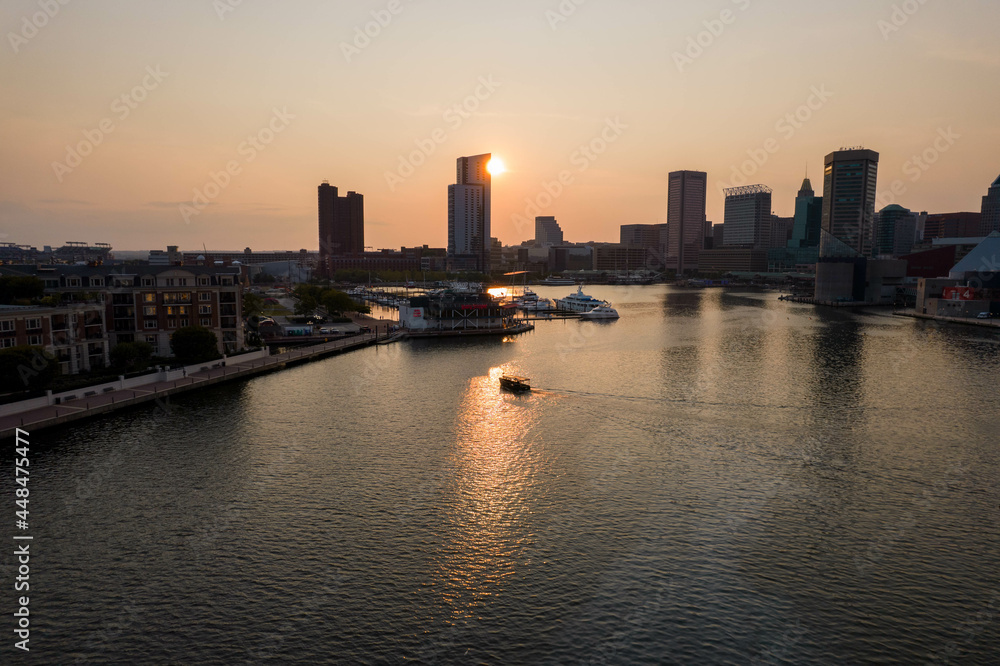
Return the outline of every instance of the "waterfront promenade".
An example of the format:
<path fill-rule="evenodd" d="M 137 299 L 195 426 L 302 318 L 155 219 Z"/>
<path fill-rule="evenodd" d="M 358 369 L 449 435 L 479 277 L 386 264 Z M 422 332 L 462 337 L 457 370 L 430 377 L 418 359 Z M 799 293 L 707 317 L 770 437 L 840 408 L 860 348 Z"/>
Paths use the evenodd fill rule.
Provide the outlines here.
<path fill-rule="evenodd" d="M 16 427 L 33 431 L 87 418 L 146 402 L 161 400 L 173 395 L 210 386 L 218 383 L 246 378 L 373 344 L 378 337 L 371 333 L 291 350 L 275 355 L 249 354 L 226 359 L 148 375 L 148 382 L 121 388 L 106 384 L 76 390 L 70 399 L 62 399 L 56 404 L 39 405 L 38 399 L 3 406 L 3 413 L 0 417 L 0 437 L 13 436 Z M 17 409 L 20 403 L 24 409 Z"/>

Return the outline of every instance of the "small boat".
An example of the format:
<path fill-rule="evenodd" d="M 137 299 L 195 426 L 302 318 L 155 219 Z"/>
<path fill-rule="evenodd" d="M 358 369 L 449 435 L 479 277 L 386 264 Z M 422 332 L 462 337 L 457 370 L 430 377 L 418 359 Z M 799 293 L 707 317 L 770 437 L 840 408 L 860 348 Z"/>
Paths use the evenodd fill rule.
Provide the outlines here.
<path fill-rule="evenodd" d="M 551 300 L 546 298 L 539 298 L 533 301 L 522 302 L 518 307 L 527 312 L 546 312 L 555 310 L 555 306 Z"/>
<path fill-rule="evenodd" d="M 616 309 L 607 305 L 601 305 L 581 315 L 581 319 L 592 320 L 612 320 L 620 318 L 619 314 Z"/>
<path fill-rule="evenodd" d="M 501 388 L 514 392 L 523 392 L 530 391 L 531 389 L 528 378 L 521 377 L 510 375 L 502 375 L 499 380 Z"/>

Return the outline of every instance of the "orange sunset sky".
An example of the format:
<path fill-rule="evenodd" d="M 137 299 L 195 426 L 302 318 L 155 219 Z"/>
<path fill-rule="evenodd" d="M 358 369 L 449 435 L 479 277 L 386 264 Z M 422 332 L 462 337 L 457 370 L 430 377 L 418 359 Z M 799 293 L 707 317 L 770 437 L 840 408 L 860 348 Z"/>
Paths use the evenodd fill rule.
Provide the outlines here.
<path fill-rule="evenodd" d="M 977 211 L 988 186 L 1000 173 L 1000 4 L 994 0 L 848 0 L 820 3 L 797 0 L 717 0 L 698 3 L 592 0 L 482 2 L 413 0 L 266 2 L 262 0 L 9 0 L 0 7 L 0 81 L 0 241 L 39 245 L 75 241 L 108 242 L 122 251 L 156 248 L 289 249 L 317 248 L 316 187 L 322 181 L 365 194 L 366 246 L 447 245 L 447 185 L 455 180 L 455 157 L 490 152 L 504 159 L 508 172 L 493 179 L 492 233 L 508 245 L 533 237 L 533 229 L 514 221 L 526 213 L 556 215 L 569 241 L 617 240 L 620 224 L 665 222 L 667 172 L 691 168 L 709 173 L 708 217 L 722 222 L 723 194 L 740 170 L 753 172 L 743 182 L 770 185 L 776 214 L 789 215 L 805 170 L 821 192 L 823 155 L 844 146 L 862 145 L 880 152 L 879 191 L 900 180 L 898 204 L 932 212 Z M 570 184 L 538 198 L 563 170 L 570 172 Z"/>

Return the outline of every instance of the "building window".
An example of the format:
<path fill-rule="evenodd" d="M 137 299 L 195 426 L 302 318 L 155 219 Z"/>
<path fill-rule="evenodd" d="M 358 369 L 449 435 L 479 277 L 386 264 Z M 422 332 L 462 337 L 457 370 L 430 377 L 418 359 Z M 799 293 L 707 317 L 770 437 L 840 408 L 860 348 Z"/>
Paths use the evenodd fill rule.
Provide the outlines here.
<path fill-rule="evenodd" d="M 167 327 L 168 329 L 172 329 L 177 328 L 177 323 L 176 319 L 169 319 L 167 322 Z"/>
<path fill-rule="evenodd" d="M 46 279 L 42 282 L 44 282 L 44 289 L 58 289 L 59 285 L 59 279 Z"/>
<path fill-rule="evenodd" d="M 199 293 L 199 300 L 202 301 L 210 301 L 211 299 L 211 293 L 209 292 L 203 292 Z"/>
<path fill-rule="evenodd" d="M 204 315 L 206 315 L 211 314 L 212 310 L 211 305 L 200 305 L 199 308 L 199 314 Z"/>
<path fill-rule="evenodd" d="M 165 281 L 165 285 L 168 286 L 176 286 L 174 278 L 166 278 Z"/>
<path fill-rule="evenodd" d="M 230 276 L 220 277 L 220 284 L 224 286 L 233 286 L 234 282 L 233 281 L 233 277 Z"/>
<path fill-rule="evenodd" d="M 163 301 L 165 304 L 180 303 L 187 303 L 191 302 L 191 296 L 190 292 L 168 292 L 163 294 Z"/>
<path fill-rule="evenodd" d="M 41 335 L 30 335 L 28 338 L 28 344 L 32 346 L 41 346 L 43 343 L 43 339 Z"/>
<path fill-rule="evenodd" d="M 147 329 L 156 329 L 157 327 L 157 321 L 153 320 L 148 320 L 144 321 L 144 328 Z"/>
<path fill-rule="evenodd" d="M 154 279 L 150 277 L 143 277 L 142 280 L 142 286 L 145 287 L 153 287 L 155 284 Z"/>
<path fill-rule="evenodd" d="M 15 346 L 15 338 L 0 338 L 0 348 L 7 348 Z"/>
<path fill-rule="evenodd" d="M 90 287 L 100 287 L 104 286 L 104 278 L 97 276 L 92 276 L 89 281 Z"/>
<path fill-rule="evenodd" d="M 157 316 L 157 310 L 156 306 L 144 306 L 143 311 L 144 316 Z"/>
<path fill-rule="evenodd" d="M 158 345 L 158 336 L 152 335 L 145 335 L 145 342 L 154 346 L 154 348 Z"/>
<path fill-rule="evenodd" d="M 210 283 L 209 278 L 206 276 L 200 276 L 198 279 L 198 285 L 201 286 L 208 286 Z"/>
<path fill-rule="evenodd" d="M 187 319 L 181 319 L 179 322 L 180 327 L 185 327 L 189 326 L 189 320 Z"/>
<path fill-rule="evenodd" d="M 4 320 L 0 322 L 0 332 L 7 332 L 15 330 L 15 322 L 12 320 Z"/>
<path fill-rule="evenodd" d="M 211 318 L 201 318 L 200 321 L 200 325 L 204 327 L 211 328 L 212 326 L 212 322 Z"/>
<path fill-rule="evenodd" d="M 29 330 L 36 330 L 41 328 L 41 318 L 31 318 L 26 320 L 26 328 Z"/>
<path fill-rule="evenodd" d="M 143 302 L 148 303 L 156 303 L 156 297 L 155 293 L 143 293 Z"/>
<path fill-rule="evenodd" d="M 81 282 L 80 278 L 75 277 L 67 278 L 67 287 L 81 287 Z"/>
<path fill-rule="evenodd" d="M 178 280 L 178 285 L 181 286 L 187 286 L 188 282 L 188 278 L 181 278 L 179 279 Z"/>

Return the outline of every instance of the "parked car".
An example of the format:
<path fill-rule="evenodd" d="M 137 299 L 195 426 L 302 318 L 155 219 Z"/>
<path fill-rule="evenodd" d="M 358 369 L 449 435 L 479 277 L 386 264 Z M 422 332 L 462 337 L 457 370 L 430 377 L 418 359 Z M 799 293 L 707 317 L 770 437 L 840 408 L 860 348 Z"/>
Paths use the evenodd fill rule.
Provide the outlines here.
<path fill-rule="evenodd" d="M 992 314 L 989 312 L 980 312 L 977 316 L 978 319 L 988 319 L 992 318 Z"/>

